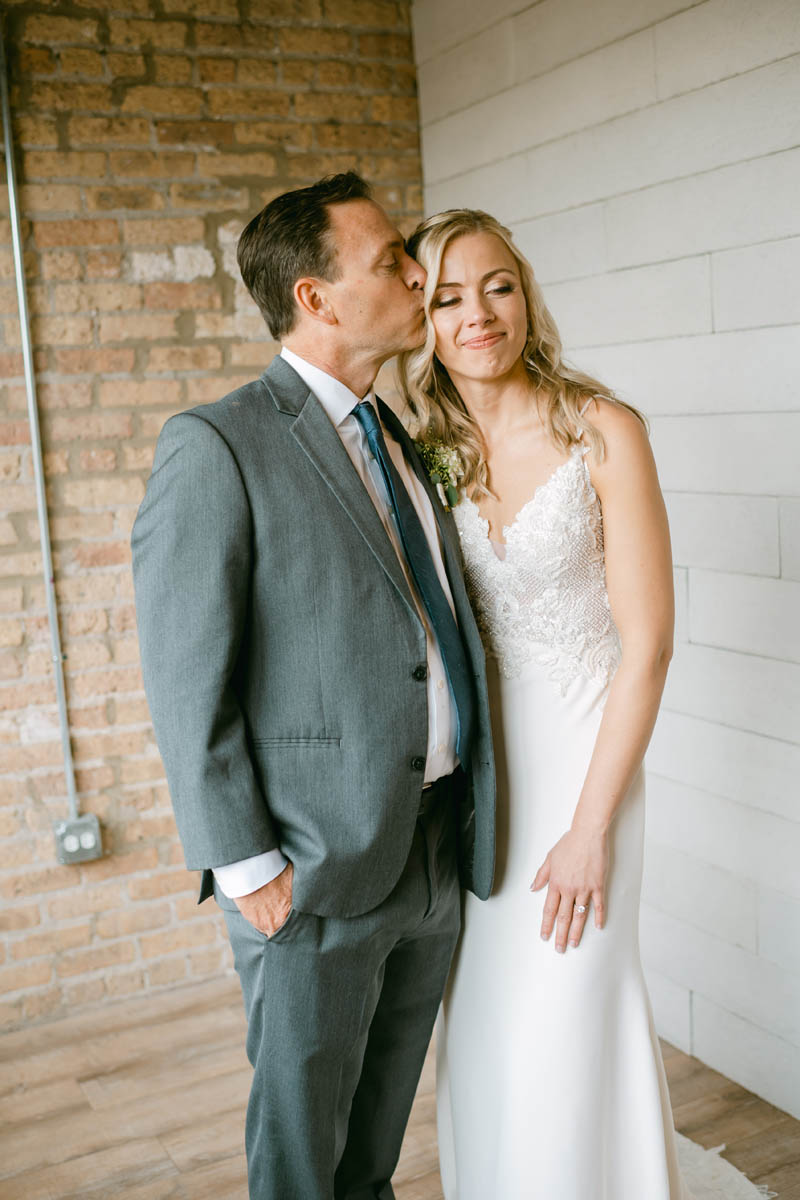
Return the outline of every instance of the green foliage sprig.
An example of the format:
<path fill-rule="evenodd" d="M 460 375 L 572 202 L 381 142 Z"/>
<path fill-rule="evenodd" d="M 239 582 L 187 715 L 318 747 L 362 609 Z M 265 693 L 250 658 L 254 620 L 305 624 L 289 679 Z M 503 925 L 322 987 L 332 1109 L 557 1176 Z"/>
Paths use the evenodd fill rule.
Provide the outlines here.
<path fill-rule="evenodd" d="M 455 448 L 440 441 L 417 441 L 415 444 L 431 483 L 434 487 L 446 511 L 450 511 L 458 502 L 460 498 L 458 486 L 464 472 L 459 454 Z"/>

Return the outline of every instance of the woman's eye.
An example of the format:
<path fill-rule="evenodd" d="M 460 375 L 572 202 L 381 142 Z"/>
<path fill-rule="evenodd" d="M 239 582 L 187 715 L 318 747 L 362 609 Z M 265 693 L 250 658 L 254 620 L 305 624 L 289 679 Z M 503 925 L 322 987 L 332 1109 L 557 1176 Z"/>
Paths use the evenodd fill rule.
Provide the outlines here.
<path fill-rule="evenodd" d="M 448 297 L 435 300 L 432 306 L 434 308 L 450 307 L 458 303 L 459 299 L 458 297 Z"/>
<path fill-rule="evenodd" d="M 513 290 L 512 285 L 508 284 L 500 285 L 490 290 L 490 294 L 497 295 L 504 295 L 509 293 Z"/>

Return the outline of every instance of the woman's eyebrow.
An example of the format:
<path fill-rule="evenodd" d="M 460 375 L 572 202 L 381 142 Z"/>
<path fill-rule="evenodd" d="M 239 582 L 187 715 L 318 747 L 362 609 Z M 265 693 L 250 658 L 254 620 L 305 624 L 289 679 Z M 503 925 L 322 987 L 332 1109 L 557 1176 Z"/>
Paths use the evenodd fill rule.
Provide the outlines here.
<path fill-rule="evenodd" d="M 479 282 L 483 283 L 494 275 L 501 273 L 506 273 L 513 274 L 513 268 L 499 267 L 486 272 L 481 278 Z M 453 288 L 459 288 L 465 286 L 459 282 L 441 282 L 436 285 L 436 289 L 452 287 Z"/>

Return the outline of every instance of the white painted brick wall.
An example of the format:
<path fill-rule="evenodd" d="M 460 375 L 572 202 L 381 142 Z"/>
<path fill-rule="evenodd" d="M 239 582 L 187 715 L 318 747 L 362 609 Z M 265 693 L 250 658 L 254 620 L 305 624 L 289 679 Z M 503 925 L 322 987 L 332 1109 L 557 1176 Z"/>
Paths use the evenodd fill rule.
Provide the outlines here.
<path fill-rule="evenodd" d="M 572 361 L 599 376 L 647 412 L 672 529 L 677 605 L 676 654 L 650 751 L 642 942 L 657 1025 L 665 1037 L 800 1117 L 800 439 L 800 7 L 795 0 L 500 0 L 488 9 L 476 0 L 414 0 L 427 211 L 462 205 L 485 208 L 509 224 L 541 281 Z"/>

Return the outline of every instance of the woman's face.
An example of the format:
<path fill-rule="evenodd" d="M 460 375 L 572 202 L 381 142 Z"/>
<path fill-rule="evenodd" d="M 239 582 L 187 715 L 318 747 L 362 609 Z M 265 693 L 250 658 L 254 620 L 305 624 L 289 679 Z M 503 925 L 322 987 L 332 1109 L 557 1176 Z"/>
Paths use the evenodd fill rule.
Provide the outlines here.
<path fill-rule="evenodd" d="M 459 378 L 486 381 L 499 379 L 518 369 L 527 337 L 527 309 L 516 262 L 501 238 L 492 233 L 478 232 L 458 236 L 448 244 L 443 255 L 439 280 L 432 301 L 430 314 L 436 337 L 435 353 L 457 387 Z"/>

